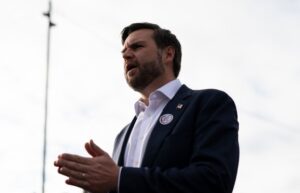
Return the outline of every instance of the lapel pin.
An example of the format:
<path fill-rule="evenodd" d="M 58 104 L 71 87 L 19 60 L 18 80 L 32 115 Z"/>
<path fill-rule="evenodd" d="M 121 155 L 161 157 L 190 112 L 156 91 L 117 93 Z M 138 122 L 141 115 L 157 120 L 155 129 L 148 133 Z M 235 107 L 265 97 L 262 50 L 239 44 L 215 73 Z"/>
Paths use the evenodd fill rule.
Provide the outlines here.
<path fill-rule="evenodd" d="M 179 103 L 176 108 L 177 109 L 182 109 L 183 105 L 184 104 Z"/>
<path fill-rule="evenodd" d="M 166 125 L 170 123 L 173 119 L 173 115 L 171 114 L 166 114 L 162 115 L 159 119 L 159 121 L 162 125 Z"/>

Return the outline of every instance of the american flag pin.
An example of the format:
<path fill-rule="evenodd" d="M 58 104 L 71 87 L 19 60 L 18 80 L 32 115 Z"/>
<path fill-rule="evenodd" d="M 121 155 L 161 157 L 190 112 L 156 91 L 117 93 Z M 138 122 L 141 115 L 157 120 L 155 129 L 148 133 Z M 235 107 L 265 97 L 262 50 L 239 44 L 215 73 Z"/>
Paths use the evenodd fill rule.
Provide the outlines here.
<path fill-rule="evenodd" d="M 179 103 L 176 108 L 178 109 L 182 109 L 183 105 L 184 104 Z"/>

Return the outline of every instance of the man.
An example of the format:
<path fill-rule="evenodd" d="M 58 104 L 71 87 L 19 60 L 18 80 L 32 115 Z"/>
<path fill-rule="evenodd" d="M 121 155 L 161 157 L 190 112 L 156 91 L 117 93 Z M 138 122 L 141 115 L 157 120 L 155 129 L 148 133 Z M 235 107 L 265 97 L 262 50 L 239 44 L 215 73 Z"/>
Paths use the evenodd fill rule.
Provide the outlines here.
<path fill-rule="evenodd" d="M 125 78 L 127 82 L 133 89 L 141 94 L 141 98 L 135 104 L 136 115 L 131 123 L 122 130 L 116 139 L 112 158 L 92 141 L 85 145 L 86 150 L 93 157 L 89 158 L 70 154 L 61 154 L 55 164 L 58 168 L 58 172 L 68 177 L 66 183 L 72 185 L 80 187 L 88 191 L 98 193 L 106 192 L 133 193 L 228 193 L 232 192 L 236 177 L 239 157 L 238 132 L 238 125 L 236 108 L 232 99 L 224 92 L 212 89 L 206 90 L 191 90 L 177 79 L 180 70 L 181 56 L 181 46 L 175 35 L 168 30 L 162 29 L 158 25 L 149 23 L 134 23 L 122 30 L 122 37 Z"/>

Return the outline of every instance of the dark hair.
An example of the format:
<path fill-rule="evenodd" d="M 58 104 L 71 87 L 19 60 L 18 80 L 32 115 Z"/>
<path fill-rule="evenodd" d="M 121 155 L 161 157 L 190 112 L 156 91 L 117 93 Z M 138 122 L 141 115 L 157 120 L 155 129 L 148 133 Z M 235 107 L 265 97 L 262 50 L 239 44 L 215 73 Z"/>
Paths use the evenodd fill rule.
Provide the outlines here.
<path fill-rule="evenodd" d="M 175 49 L 175 53 L 173 61 L 173 70 L 175 77 L 178 77 L 180 71 L 181 65 L 182 52 L 181 51 L 181 45 L 180 43 L 174 34 L 172 34 L 170 30 L 164 29 L 159 26 L 159 25 L 151 23 L 143 22 L 145 23 L 134 23 L 124 28 L 121 33 L 122 37 L 122 43 L 123 45 L 125 41 L 128 36 L 133 32 L 142 29 L 150 29 L 154 31 L 153 36 L 154 40 L 159 48 L 161 49 L 165 48 L 169 46 L 173 47 Z"/>

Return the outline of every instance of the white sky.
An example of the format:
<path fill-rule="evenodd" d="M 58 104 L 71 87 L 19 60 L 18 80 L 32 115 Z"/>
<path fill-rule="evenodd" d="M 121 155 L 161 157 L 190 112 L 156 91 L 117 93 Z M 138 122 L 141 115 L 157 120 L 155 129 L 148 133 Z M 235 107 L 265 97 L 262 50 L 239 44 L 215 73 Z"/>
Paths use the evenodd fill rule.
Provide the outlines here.
<path fill-rule="evenodd" d="M 239 170 L 234 193 L 280 193 L 284 192 L 295 193 L 300 192 L 300 156 L 299 152 L 300 142 L 300 86 L 300 0 L 196 0 L 192 1 L 156 0 L 147 1 L 135 0 L 112 0 L 108 1 L 88 0 L 53 0 L 53 20 L 57 25 L 52 31 L 49 99 L 47 175 L 46 193 L 78 193 L 82 190 L 64 184 L 65 178 L 57 174 L 53 162 L 58 154 L 65 152 L 87 155 L 82 146 L 91 138 L 110 154 L 115 136 L 121 128 L 131 120 L 134 114 L 133 105 L 138 95 L 127 86 L 123 77 L 121 52 L 120 32 L 123 27 L 133 22 L 147 21 L 157 23 L 175 33 L 183 45 L 183 56 L 182 69 L 179 79 L 193 89 L 214 88 L 223 90 L 232 96 L 236 103 L 239 112 L 241 157 Z M 48 0 L 11 0 L 0 2 L 0 89 L 0 126 L 2 133 L 0 137 L 0 176 L 1 192 L 20 193 L 41 193 L 42 148 L 44 111 L 47 19 L 41 15 L 48 7 Z"/>

